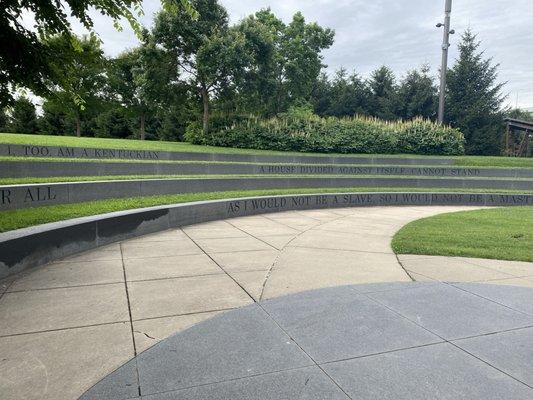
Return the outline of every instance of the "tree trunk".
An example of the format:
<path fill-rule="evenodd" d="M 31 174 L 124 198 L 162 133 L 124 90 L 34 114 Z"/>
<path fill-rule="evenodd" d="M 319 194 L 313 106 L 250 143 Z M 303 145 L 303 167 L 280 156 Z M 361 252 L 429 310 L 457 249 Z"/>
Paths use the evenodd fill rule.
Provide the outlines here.
<path fill-rule="evenodd" d="M 81 137 L 81 125 L 80 118 L 77 114 L 76 119 L 76 135 L 77 137 Z"/>
<path fill-rule="evenodd" d="M 146 115 L 143 111 L 140 116 L 140 138 L 141 140 L 145 140 L 145 127 Z"/>
<path fill-rule="evenodd" d="M 201 92 L 203 104 L 203 130 L 204 134 L 207 134 L 209 129 L 209 95 L 207 89 L 204 87 L 202 87 Z"/>

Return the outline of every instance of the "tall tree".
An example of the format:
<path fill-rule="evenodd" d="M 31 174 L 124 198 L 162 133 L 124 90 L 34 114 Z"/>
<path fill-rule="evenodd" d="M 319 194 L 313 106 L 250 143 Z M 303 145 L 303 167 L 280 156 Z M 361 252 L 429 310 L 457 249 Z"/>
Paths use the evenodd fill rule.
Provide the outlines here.
<path fill-rule="evenodd" d="M 172 54 L 176 69 L 181 80 L 201 97 L 203 112 L 203 130 L 207 133 L 209 125 L 211 96 L 215 95 L 231 82 L 233 72 L 240 69 L 245 60 L 244 47 L 244 36 L 233 30 L 229 30 L 227 11 L 215 0 L 195 0 L 191 2 L 200 15 L 197 20 L 191 19 L 186 12 L 180 9 L 171 11 L 163 10 L 156 17 L 153 33 L 156 43 Z"/>
<path fill-rule="evenodd" d="M 396 110 L 397 106 L 397 90 L 394 73 L 391 69 L 383 65 L 372 73 L 369 83 L 372 92 L 371 109 L 372 115 L 385 120 L 393 120 L 398 118 Z"/>
<path fill-rule="evenodd" d="M 140 26 L 136 18 L 142 15 L 142 0 L 38 0 L 0 0 L 0 107 L 12 102 L 14 89 L 18 87 L 25 87 L 42 96 L 50 94 L 49 87 L 53 85 L 59 85 L 65 77 L 49 65 L 59 57 L 44 39 L 58 35 L 69 39 L 73 36 L 71 26 L 72 21 L 80 22 L 86 29 L 92 31 L 93 21 L 90 15 L 90 10 L 96 10 L 102 15 L 109 16 L 117 29 L 121 30 L 120 21 L 124 17 L 136 33 L 140 33 Z M 197 18 L 197 13 L 188 0 L 162 0 L 163 7 L 167 9 L 183 9 L 192 18 Z M 25 14 L 34 18 L 33 29 L 23 22 Z"/>
<path fill-rule="evenodd" d="M 462 36 L 459 46 L 459 56 L 452 69 L 448 71 L 447 84 L 447 92 L 446 121 L 463 132 L 466 140 L 465 149 L 467 154 L 494 155 L 501 153 L 501 142 L 503 130 L 502 125 L 503 116 L 501 106 L 505 98 L 500 92 L 505 83 L 498 83 L 498 75 L 497 70 L 499 65 L 492 65 L 492 60 L 484 57 L 484 52 L 479 50 L 480 44 L 475 35 L 468 29 Z"/>
<path fill-rule="evenodd" d="M 423 65 L 420 70 L 415 70 L 409 71 L 400 84 L 398 91 L 398 96 L 399 116 L 405 119 L 411 119 L 415 117 L 421 117 L 429 119 L 434 119 L 436 115 L 438 98 L 438 91 L 433 79 L 430 75 L 430 69 L 428 65 Z"/>
<path fill-rule="evenodd" d="M 284 69 L 288 95 L 291 102 L 300 101 L 308 101 L 312 92 L 313 87 L 323 66 L 321 51 L 330 47 L 333 43 L 334 31 L 328 28 L 324 29 L 316 23 L 306 23 L 304 16 L 298 11 L 293 17 L 292 21 L 286 28 L 282 40 L 281 48 L 284 62 L 283 69 Z"/>
<path fill-rule="evenodd" d="M 37 116 L 35 106 L 27 97 L 19 97 L 14 103 L 10 110 L 9 121 L 7 128 L 10 132 L 17 133 L 32 134 L 36 133 L 38 129 L 37 120 Z"/>
<path fill-rule="evenodd" d="M 81 136 L 82 126 L 81 128 L 82 118 L 88 110 L 92 111 L 101 104 L 100 100 L 105 82 L 105 62 L 100 40 L 94 35 L 90 35 L 80 38 L 74 37 L 68 40 L 63 36 L 58 36 L 48 39 L 49 46 L 64 56 L 51 64 L 56 73 L 64 76 L 62 83 L 54 88 L 49 100 L 58 104 L 66 114 L 74 118 L 76 125 L 76 136 Z M 70 49 L 71 43 L 74 43 L 74 49 Z M 69 60 L 65 63 L 61 62 L 65 58 Z"/>

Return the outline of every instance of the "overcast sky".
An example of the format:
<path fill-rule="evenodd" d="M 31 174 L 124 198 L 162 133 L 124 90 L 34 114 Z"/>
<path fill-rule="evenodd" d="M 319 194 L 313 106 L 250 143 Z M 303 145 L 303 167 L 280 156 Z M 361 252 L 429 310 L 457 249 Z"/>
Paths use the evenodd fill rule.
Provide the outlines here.
<path fill-rule="evenodd" d="M 343 66 L 350 71 L 355 71 L 366 77 L 375 68 L 384 64 L 389 66 L 400 76 L 410 69 L 429 62 L 436 77 L 440 65 L 442 29 L 436 29 L 435 24 L 443 19 L 444 0 L 264 0 L 219 0 L 227 9 L 233 23 L 262 8 L 269 7 L 287 23 L 295 12 L 301 11 L 308 21 L 315 21 L 325 27 L 333 28 L 336 32 L 334 45 L 324 53 L 324 61 L 328 66 L 328 72 Z M 452 64 L 457 54 L 456 46 L 461 32 L 470 27 L 482 42 L 482 49 L 500 65 L 500 80 L 508 82 L 504 90 L 509 96 L 507 102 L 513 106 L 533 108 L 533 0 L 453 0 L 452 27 L 459 33 L 451 37 L 452 45 L 450 59 Z M 95 28 L 104 42 L 104 49 L 108 55 L 114 55 L 137 44 L 135 36 L 126 26 L 123 32 L 115 31 L 109 19 L 98 16 L 95 21 Z M 151 26 L 154 14 L 161 6 L 158 0 L 144 0 L 145 17 L 141 20 L 145 26 Z"/>

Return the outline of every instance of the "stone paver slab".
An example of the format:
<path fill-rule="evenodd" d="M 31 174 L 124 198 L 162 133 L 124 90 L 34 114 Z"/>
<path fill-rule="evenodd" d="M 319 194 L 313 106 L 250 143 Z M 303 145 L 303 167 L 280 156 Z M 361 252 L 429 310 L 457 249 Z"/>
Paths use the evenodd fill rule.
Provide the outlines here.
<path fill-rule="evenodd" d="M 461 258 L 446 257 L 418 258 L 406 258 L 399 256 L 403 266 L 408 270 L 436 280 L 450 282 L 468 282 L 485 281 L 499 279 L 511 278 L 513 276 L 498 271 L 474 265 Z"/>
<path fill-rule="evenodd" d="M 125 286 L 121 284 L 115 284 L 40 290 L 23 292 L 7 293 L 0 299 L 0 336 L 57 329 L 76 327 L 129 320 Z"/>
<path fill-rule="evenodd" d="M 19 291 L 41 289 L 88 285 L 123 282 L 124 276 L 122 262 L 120 259 L 102 261 L 104 260 L 53 263 L 34 270 L 18 278 L 15 282 L 9 289 L 9 291 Z"/>
<path fill-rule="evenodd" d="M 513 311 L 508 308 L 448 285 L 440 284 L 435 284 L 411 290 L 400 290 L 371 293 L 369 296 L 429 330 L 448 340 L 462 338 L 528 326 L 533 324 L 533 317 Z"/>
<path fill-rule="evenodd" d="M 195 242 L 208 254 L 215 253 L 240 252 L 248 251 L 263 250 L 271 250 L 273 247 L 257 239 L 247 236 L 249 237 L 235 238 L 228 238 L 206 239 L 199 239 Z"/>
<path fill-rule="evenodd" d="M 218 316 L 168 339 L 142 353 L 138 358 L 138 363 L 142 394 L 147 395 L 199 385 L 219 382 L 224 380 L 247 377 L 259 374 L 312 365 L 311 361 L 279 328 L 258 306 L 251 306 Z"/>
<path fill-rule="evenodd" d="M 442 342 L 442 339 L 379 305 L 365 296 L 358 294 L 348 287 L 307 292 L 268 301 L 262 304 L 264 308 L 297 343 L 318 363 L 328 362 L 362 356 L 433 343 Z"/>
<path fill-rule="evenodd" d="M 190 389 L 145 397 L 146 400 L 180 400 L 199 399 L 222 400 L 248 400 L 252 399 L 271 400 L 348 400 L 349 398 L 317 367 L 310 367 L 300 369 L 269 374 L 227 382 L 203 386 Z"/>
<path fill-rule="evenodd" d="M 357 234 L 349 234 L 337 232 L 325 231 L 318 232 L 311 230 L 302 234 L 293 240 L 288 246 L 291 247 L 302 247 L 320 249 L 346 250 L 370 252 L 393 253 L 390 244 L 390 237 L 381 235 Z"/>
<path fill-rule="evenodd" d="M 134 335 L 137 353 L 140 353 L 162 340 L 172 335 L 180 332 L 221 313 L 222 312 L 209 312 L 170 317 L 157 318 L 137 321 L 133 322 Z"/>
<path fill-rule="evenodd" d="M 463 284 L 455 284 L 455 286 L 469 292 L 480 296 L 511 308 L 533 316 L 533 291 L 528 287 L 514 287 L 510 288 L 505 286 L 490 286 L 479 284 L 471 284 L 465 283 Z"/>
<path fill-rule="evenodd" d="M 327 373 L 354 399 L 399 400 L 397 399 L 424 400 L 428 399 L 443 400 L 471 399 L 498 400 L 504 399 L 523 400 L 530 399 L 533 394 L 533 390 L 449 344 L 440 344 L 340 362 L 323 366 Z"/>
<path fill-rule="evenodd" d="M 230 278 L 226 275 L 211 275 L 207 276 L 184 278 L 178 278 L 148 281 L 130 282 L 128 284 L 132 316 L 134 320 L 194 313 L 220 310 L 244 306 L 252 302 L 248 295 Z"/>
<path fill-rule="evenodd" d="M 249 271 L 247 272 L 234 272 L 230 273 L 231 277 L 241 286 L 246 290 L 246 291 L 255 301 L 259 301 L 263 290 L 264 284 L 268 275 L 268 271 Z"/>
<path fill-rule="evenodd" d="M 283 251 L 273 267 L 272 272 L 265 286 L 264 297 L 266 299 L 297 292 L 319 288 L 361 283 L 400 281 L 411 281 L 407 274 L 402 270 L 393 254 L 371 253 L 288 247 Z"/>
<path fill-rule="evenodd" d="M 466 339 L 454 342 L 456 345 L 484 361 L 532 387 L 533 387 L 533 328 L 529 328 L 490 335 L 486 335 L 474 338 Z"/>
<path fill-rule="evenodd" d="M 175 256 L 197 254 L 202 253 L 201 249 L 196 246 L 193 241 L 188 238 L 184 238 L 175 241 L 153 242 L 139 242 L 129 243 L 127 242 L 122 245 L 124 259 L 139 258 L 148 258 L 170 256 Z"/>
<path fill-rule="evenodd" d="M 226 272 L 239 272 L 263 270 L 269 270 L 276 260 L 279 254 L 279 250 L 272 249 L 270 250 L 263 250 L 243 252 L 225 253 L 218 253 L 210 255 L 216 263 L 222 267 Z"/>
<path fill-rule="evenodd" d="M 124 264 L 126 272 L 126 277 L 128 281 L 156 279 L 190 276 L 213 274 L 222 274 L 223 272 L 217 264 L 204 254 L 193 254 L 195 255 L 176 256 L 133 259 L 128 259 L 124 260 Z"/>
<path fill-rule="evenodd" d="M 276 235 L 274 236 L 258 236 L 258 240 L 259 239 L 267 243 L 273 247 L 279 250 L 281 250 L 290 242 L 295 238 L 295 235 Z"/>
<path fill-rule="evenodd" d="M 75 400 L 94 384 L 133 357 L 133 349 L 129 323 L 114 324 L 0 338 L 0 367 L 2 371 L 0 375 L 0 398 L 8 400 Z M 122 387 L 122 394 L 133 395 L 137 392 L 136 376 L 132 376 L 131 385 Z"/>

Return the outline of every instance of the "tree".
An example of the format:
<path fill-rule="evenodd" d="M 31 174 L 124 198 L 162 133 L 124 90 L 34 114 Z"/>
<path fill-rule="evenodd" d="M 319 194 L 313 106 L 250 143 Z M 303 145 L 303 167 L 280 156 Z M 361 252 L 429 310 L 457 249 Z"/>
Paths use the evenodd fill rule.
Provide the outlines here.
<path fill-rule="evenodd" d="M 387 66 L 383 66 L 371 73 L 371 78 L 369 84 L 372 92 L 371 107 L 371 114 L 381 119 L 388 120 L 392 120 L 397 119 L 397 115 L 396 111 L 397 105 L 397 90 L 394 73 Z"/>
<path fill-rule="evenodd" d="M 175 80 L 175 75 L 168 66 L 172 64 L 170 54 L 157 48 L 146 32 L 143 45 L 123 53 L 116 58 L 110 61 L 108 71 L 108 83 L 111 97 L 139 121 L 139 138 L 144 141 L 146 134 L 146 118 L 156 113 L 159 106 L 167 100 L 172 93 L 173 87 L 172 81 Z"/>
<path fill-rule="evenodd" d="M 37 116 L 35 106 L 27 97 L 19 97 L 14 103 L 10 111 L 9 122 L 7 128 L 14 133 L 33 134 L 37 132 L 38 128 L 37 121 Z"/>
<path fill-rule="evenodd" d="M 12 93 L 18 87 L 24 87 L 32 90 L 35 94 L 43 96 L 50 94 L 49 87 L 53 85 L 60 85 L 65 77 L 50 65 L 58 56 L 44 39 L 55 36 L 62 36 L 68 40 L 73 36 L 71 26 L 73 20 L 79 22 L 87 29 L 92 32 L 93 22 L 89 14 L 90 9 L 96 9 L 100 14 L 111 17 L 115 27 L 120 30 L 120 19 L 125 18 L 136 33 L 140 34 L 141 28 L 135 17 L 143 15 L 142 8 L 142 0 L 66 0 L 62 1 L 36 0 L 0 0 L 0 108 L 14 101 Z M 197 13 L 188 0 L 162 0 L 163 7 L 170 10 L 177 9 L 183 10 L 192 18 L 197 18 Z M 34 19 L 34 29 L 27 28 L 23 21 L 23 14 L 30 14 Z"/>
<path fill-rule="evenodd" d="M 399 117 L 406 119 L 412 119 L 415 117 L 421 117 L 429 119 L 434 119 L 436 115 L 438 100 L 438 91 L 433 79 L 429 74 L 430 69 L 428 65 L 424 65 L 420 70 L 415 70 L 409 71 L 405 77 L 401 82 L 398 91 L 398 95 Z"/>
<path fill-rule="evenodd" d="M 56 73 L 64 76 L 61 84 L 53 88 L 48 100 L 55 103 L 57 108 L 61 108 L 63 112 L 75 120 L 76 128 L 76 135 L 80 138 L 82 129 L 82 119 L 88 110 L 94 112 L 101 103 L 100 99 L 106 79 L 105 74 L 105 62 L 100 40 L 94 35 L 89 35 L 81 38 L 73 37 L 70 41 L 61 35 L 48 39 L 48 46 L 64 56 L 60 59 L 50 64 Z M 62 58 L 67 58 L 68 62 L 62 64 Z M 75 48 L 71 49 L 71 43 L 74 43 Z"/>
<path fill-rule="evenodd" d="M 366 82 L 365 82 L 355 73 L 348 75 L 345 69 L 341 68 L 336 73 L 331 83 L 328 95 L 329 99 L 329 106 L 324 110 L 323 115 L 338 116 L 348 116 L 368 114 L 368 109 L 369 103 L 372 97 L 372 93 Z"/>
<path fill-rule="evenodd" d="M 192 4 L 199 14 L 199 19 L 193 20 L 182 10 L 169 11 L 163 10 L 156 17 L 153 33 L 156 43 L 160 45 L 171 54 L 176 65 L 177 76 L 195 92 L 201 97 L 203 112 L 203 131 L 208 132 L 210 113 L 210 99 L 230 83 L 233 73 L 244 65 L 246 54 L 242 51 L 244 47 L 244 37 L 235 30 L 229 30 L 227 11 L 215 0 L 194 0 Z"/>
<path fill-rule="evenodd" d="M 6 110 L 4 108 L 0 108 L 0 132 L 5 132 L 7 126 L 8 120 L 8 118 Z"/>
<path fill-rule="evenodd" d="M 471 31 L 467 30 L 462 36 L 459 46 L 459 56 L 452 69 L 448 71 L 447 84 L 447 90 L 446 121 L 454 127 L 459 128 L 465 136 L 466 141 L 465 148 L 467 154 L 486 155 L 496 155 L 501 153 L 501 143 L 503 130 L 502 123 L 503 114 L 500 109 L 505 97 L 500 93 L 504 83 L 497 83 L 498 76 L 497 71 L 499 64 L 492 65 L 492 60 L 484 57 L 483 51 L 479 51 L 480 43 Z"/>

